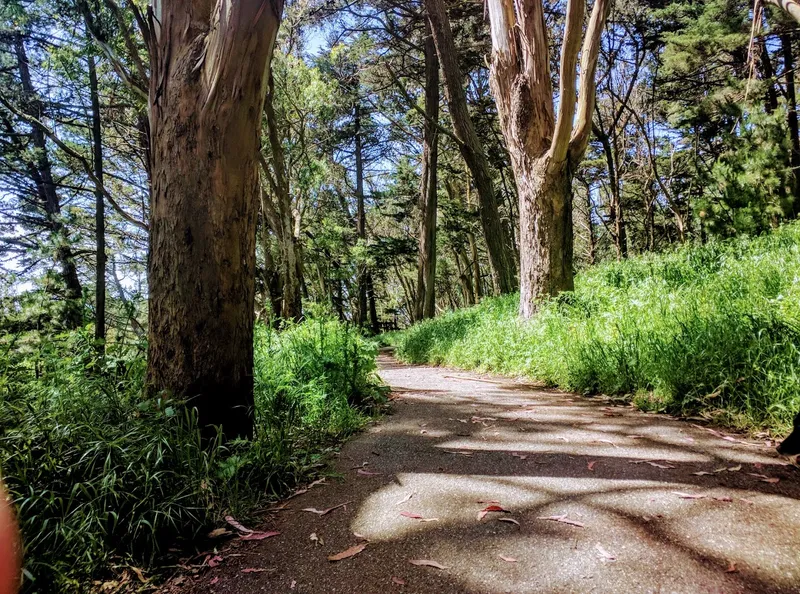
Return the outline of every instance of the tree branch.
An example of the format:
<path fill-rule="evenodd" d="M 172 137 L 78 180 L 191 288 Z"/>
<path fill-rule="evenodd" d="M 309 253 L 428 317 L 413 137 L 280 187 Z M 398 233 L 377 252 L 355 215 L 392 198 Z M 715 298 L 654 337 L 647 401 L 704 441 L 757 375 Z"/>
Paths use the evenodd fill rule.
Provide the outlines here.
<path fill-rule="evenodd" d="M 124 219 L 133 225 L 145 231 L 149 231 L 148 225 L 136 219 L 124 211 L 95 175 L 91 164 L 85 157 L 62 141 L 58 136 L 43 123 L 35 117 L 22 113 L 7 100 L 4 95 L 0 94 L 0 103 L 18 117 L 37 127 L 61 149 L 67 154 L 77 160 L 82 166 L 86 174 L 98 190 L 102 192 L 104 196 L 109 202 L 116 212 Z"/>
<path fill-rule="evenodd" d="M 567 12 L 560 63 L 559 103 L 555 129 L 549 153 L 552 160 L 556 163 L 562 163 L 567 156 L 575 112 L 576 76 L 575 70 L 581 43 L 581 35 L 583 27 L 584 9 L 584 0 L 568 0 L 566 12 Z M 601 0 L 595 0 L 597 5 Z"/>

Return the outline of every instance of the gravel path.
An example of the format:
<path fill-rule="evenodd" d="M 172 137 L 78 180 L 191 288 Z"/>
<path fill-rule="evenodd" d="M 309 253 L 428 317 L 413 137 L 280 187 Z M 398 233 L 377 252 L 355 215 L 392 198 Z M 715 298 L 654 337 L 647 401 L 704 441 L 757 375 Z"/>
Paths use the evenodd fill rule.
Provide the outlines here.
<path fill-rule="evenodd" d="M 221 563 L 184 579 L 183 591 L 196 594 L 313 593 L 581 593 L 676 592 L 687 593 L 800 592 L 800 474 L 765 444 L 660 415 L 644 414 L 629 407 L 528 385 L 516 380 L 423 366 L 406 366 L 382 356 L 381 376 L 393 389 L 392 413 L 344 446 L 330 478 L 284 503 L 283 510 L 266 514 L 263 530 L 279 530 L 281 535 L 257 542 L 232 541 L 220 551 Z M 364 543 L 363 551 L 336 563 L 327 557 Z M 410 560 L 434 561 L 445 568 L 411 565 Z M 322 510 L 345 504 L 322 516 L 302 509 Z M 495 505 L 507 511 L 489 511 L 479 520 L 480 511 Z"/>

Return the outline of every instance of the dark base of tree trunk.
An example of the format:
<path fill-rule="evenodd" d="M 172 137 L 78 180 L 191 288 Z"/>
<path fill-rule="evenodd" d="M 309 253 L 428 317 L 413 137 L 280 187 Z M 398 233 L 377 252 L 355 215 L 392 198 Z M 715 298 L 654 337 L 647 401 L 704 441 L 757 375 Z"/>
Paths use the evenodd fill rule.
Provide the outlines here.
<path fill-rule="evenodd" d="M 571 177 L 567 171 L 566 163 L 560 167 L 549 166 L 543 158 L 527 171 L 516 173 L 520 203 L 520 243 L 521 247 L 520 286 L 520 316 L 529 319 L 537 310 L 541 299 L 574 289 L 573 264 L 572 207 Z"/>

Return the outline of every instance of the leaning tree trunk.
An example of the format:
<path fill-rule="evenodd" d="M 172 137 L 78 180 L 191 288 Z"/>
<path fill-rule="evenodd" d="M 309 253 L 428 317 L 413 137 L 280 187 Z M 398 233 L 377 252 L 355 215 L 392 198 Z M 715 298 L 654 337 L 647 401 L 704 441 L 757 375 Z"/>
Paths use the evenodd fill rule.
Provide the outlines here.
<path fill-rule="evenodd" d="M 425 64 L 425 106 L 426 118 L 424 123 L 423 140 L 422 175 L 420 199 L 420 222 L 419 245 L 418 276 L 415 310 L 415 318 L 418 320 L 435 317 L 436 236 L 438 202 L 437 187 L 438 149 L 438 130 L 436 124 L 439 117 L 439 64 L 430 30 L 427 26 L 427 34 L 424 46 Z"/>
<path fill-rule="evenodd" d="M 574 170 L 585 152 L 591 130 L 596 86 L 594 78 L 600 47 L 600 38 L 611 2 L 607 0 L 596 0 L 582 44 L 585 0 L 568 0 L 560 60 L 557 120 L 555 113 L 551 80 L 548 36 L 542 0 L 488 0 L 493 51 L 490 82 L 497 106 L 502 130 L 511 158 L 517 185 L 520 207 L 520 316 L 528 319 L 537 309 L 542 299 L 573 289 L 572 179 Z M 576 85 L 576 69 L 579 53 L 581 57 L 580 72 L 580 89 Z"/>
<path fill-rule="evenodd" d="M 510 293 L 516 289 L 516 265 L 507 235 L 501 221 L 496 198 L 494 184 L 491 177 L 488 160 L 469 113 L 462 75 L 448 15 L 443 0 L 425 0 L 425 5 L 438 56 L 445 82 L 446 96 L 455 135 L 459 142 L 459 149 L 472 175 L 478 196 L 480 218 L 488 253 L 496 293 Z"/>
<path fill-rule="evenodd" d="M 169 3 L 157 3 L 147 31 L 152 71 L 149 101 L 152 159 L 149 282 L 149 335 L 147 384 L 151 394 L 162 393 L 185 398 L 197 409 L 199 424 L 212 436 L 211 427 L 220 427 L 224 437 L 249 436 L 253 430 L 253 343 L 255 276 L 255 237 L 258 208 L 258 146 L 267 72 L 282 12 L 282 0 L 199 1 L 175 0 Z"/>

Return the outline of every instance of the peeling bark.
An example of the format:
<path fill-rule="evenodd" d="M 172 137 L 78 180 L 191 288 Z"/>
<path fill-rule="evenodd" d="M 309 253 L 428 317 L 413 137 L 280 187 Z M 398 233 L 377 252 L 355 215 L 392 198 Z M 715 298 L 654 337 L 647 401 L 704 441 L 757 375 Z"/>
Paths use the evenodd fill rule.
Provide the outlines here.
<path fill-rule="evenodd" d="M 152 200 L 150 218 L 148 386 L 151 395 L 163 392 L 187 399 L 197 410 L 199 423 L 209 437 L 218 426 L 225 438 L 253 435 L 253 343 L 255 276 L 255 237 L 258 208 L 258 158 L 259 134 L 269 65 L 283 8 L 281 0 L 199 1 L 177 0 L 169 3 L 157 3 L 149 15 L 151 73 L 149 95 L 149 115 L 151 135 Z"/>

